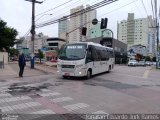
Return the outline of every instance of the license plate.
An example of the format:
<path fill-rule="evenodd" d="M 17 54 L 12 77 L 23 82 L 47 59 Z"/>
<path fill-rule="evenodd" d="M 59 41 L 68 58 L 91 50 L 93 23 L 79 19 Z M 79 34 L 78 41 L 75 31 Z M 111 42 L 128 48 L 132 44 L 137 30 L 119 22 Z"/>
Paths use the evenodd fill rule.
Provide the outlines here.
<path fill-rule="evenodd" d="M 63 74 L 66 76 L 70 76 L 70 74 L 68 73 Z"/>

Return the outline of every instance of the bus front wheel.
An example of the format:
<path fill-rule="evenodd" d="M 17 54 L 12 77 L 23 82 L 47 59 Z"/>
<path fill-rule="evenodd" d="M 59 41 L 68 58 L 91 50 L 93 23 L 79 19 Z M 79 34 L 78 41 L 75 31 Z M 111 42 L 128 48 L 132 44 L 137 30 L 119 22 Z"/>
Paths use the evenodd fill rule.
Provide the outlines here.
<path fill-rule="evenodd" d="M 91 78 L 92 74 L 91 70 L 90 69 L 87 71 L 87 75 L 86 78 L 89 79 Z"/>
<path fill-rule="evenodd" d="M 107 72 L 108 74 L 111 70 L 111 65 L 110 65 Z"/>
<path fill-rule="evenodd" d="M 69 77 L 67 76 L 63 76 L 64 79 L 67 79 Z"/>

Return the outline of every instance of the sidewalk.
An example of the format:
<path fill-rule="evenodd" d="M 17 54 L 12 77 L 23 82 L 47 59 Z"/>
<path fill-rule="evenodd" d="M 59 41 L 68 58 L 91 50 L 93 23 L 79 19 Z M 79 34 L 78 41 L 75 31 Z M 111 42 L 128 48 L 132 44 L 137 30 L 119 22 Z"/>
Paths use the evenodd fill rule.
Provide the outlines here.
<path fill-rule="evenodd" d="M 57 70 L 56 66 L 52 67 L 47 65 L 41 64 L 42 65 L 39 64 L 35 64 L 35 67 L 34 65 L 35 69 L 45 72 L 49 73 L 53 73 L 53 74 L 57 72 Z M 27 63 L 27 66 L 30 67 L 30 63 Z"/>
<path fill-rule="evenodd" d="M 5 76 L 12 75 L 16 75 L 17 73 L 8 65 L 10 64 L 5 64 L 4 69 L 0 69 L 0 76 Z"/>

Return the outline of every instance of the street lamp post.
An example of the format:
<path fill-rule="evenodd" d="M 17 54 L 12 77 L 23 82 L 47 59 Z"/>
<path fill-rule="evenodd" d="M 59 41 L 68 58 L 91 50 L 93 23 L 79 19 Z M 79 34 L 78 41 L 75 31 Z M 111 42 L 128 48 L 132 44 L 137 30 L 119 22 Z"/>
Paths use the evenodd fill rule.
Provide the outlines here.
<path fill-rule="evenodd" d="M 104 31 L 110 31 L 112 34 L 112 39 L 114 36 L 113 31 L 110 29 L 104 29 L 103 31 L 102 29 L 102 34 L 101 35 L 103 39 L 103 35 Z"/>

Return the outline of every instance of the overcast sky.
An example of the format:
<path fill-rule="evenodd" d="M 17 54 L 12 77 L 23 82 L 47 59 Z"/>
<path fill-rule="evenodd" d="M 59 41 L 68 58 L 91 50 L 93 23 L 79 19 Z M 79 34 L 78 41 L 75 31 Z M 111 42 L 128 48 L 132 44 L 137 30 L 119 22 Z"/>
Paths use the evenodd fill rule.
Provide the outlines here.
<path fill-rule="evenodd" d="M 97 16 L 99 20 L 103 17 L 107 17 L 109 19 L 108 24 L 108 28 L 114 31 L 115 36 L 116 38 L 117 26 L 117 21 L 121 21 L 122 20 L 127 19 L 127 14 L 130 13 L 135 13 L 135 18 L 140 18 L 147 17 L 147 14 L 152 16 L 151 0 L 143 0 L 145 6 L 147 10 L 147 13 L 146 13 L 142 3 L 142 0 L 118 0 L 118 1 L 97 9 Z M 17 37 L 23 36 L 26 34 L 29 29 L 31 25 L 31 2 L 30 2 L 23 0 L 0 0 L 0 18 L 5 21 L 6 21 L 8 26 L 13 27 L 18 30 L 19 34 L 19 36 Z M 46 13 L 45 14 L 47 15 L 40 14 L 42 15 L 38 15 L 38 14 L 53 8 L 70 0 L 45 0 L 44 1 L 43 4 L 36 4 L 36 16 L 37 14 L 36 19 L 40 19 L 35 23 L 39 23 L 52 19 L 56 19 L 69 14 L 70 9 L 83 4 L 84 5 L 88 4 L 92 5 L 98 2 L 103 1 L 101 0 L 73 0 L 67 4 L 63 6 L 57 8 L 53 10 Z M 45 27 L 36 29 L 36 33 L 42 32 L 50 37 L 57 37 L 58 35 L 58 29 L 57 24 L 53 24 Z M 160 0 L 158 0 L 158 5 L 160 5 Z M 39 0 L 39 1 L 43 1 L 43 0 Z M 51 15 L 48 14 L 53 14 Z"/>

